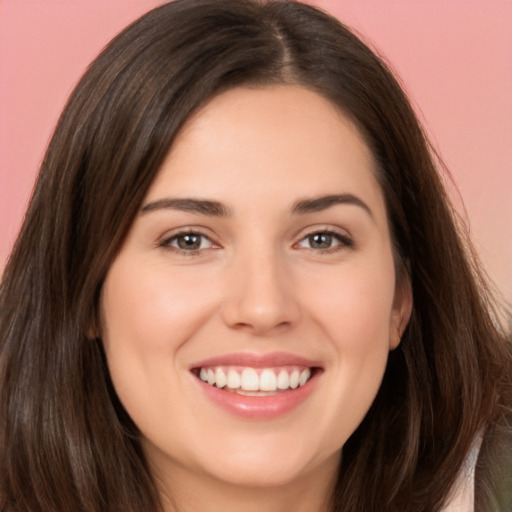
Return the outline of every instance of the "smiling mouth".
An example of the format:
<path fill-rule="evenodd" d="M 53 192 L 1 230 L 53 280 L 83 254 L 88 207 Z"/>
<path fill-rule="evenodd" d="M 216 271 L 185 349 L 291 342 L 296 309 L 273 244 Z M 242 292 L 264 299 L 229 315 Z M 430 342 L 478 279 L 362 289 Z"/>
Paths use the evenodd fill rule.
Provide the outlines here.
<path fill-rule="evenodd" d="M 211 366 L 192 369 L 193 374 L 206 384 L 224 391 L 246 396 L 270 396 L 297 389 L 305 385 L 319 369 L 312 367 L 288 366 L 265 368 L 260 368 L 233 366 Z"/>

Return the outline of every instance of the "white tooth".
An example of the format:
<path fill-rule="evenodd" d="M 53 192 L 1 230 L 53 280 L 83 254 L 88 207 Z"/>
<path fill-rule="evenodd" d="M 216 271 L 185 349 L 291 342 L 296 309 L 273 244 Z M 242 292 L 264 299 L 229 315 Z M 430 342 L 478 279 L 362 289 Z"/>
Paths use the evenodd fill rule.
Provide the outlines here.
<path fill-rule="evenodd" d="M 201 368 L 199 376 L 202 381 L 207 382 L 208 378 L 207 375 L 207 371 L 204 367 L 202 368 Z"/>
<path fill-rule="evenodd" d="M 250 391 L 255 391 L 259 390 L 259 380 L 258 375 L 254 369 L 250 368 L 245 368 L 241 375 L 241 381 L 240 386 L 243 390 Z"/>
<path fill-rule="evenodd" d="M 215 384 L 215 375 L 212 369 L 209 368 L 207 371 L 207 380 L 208 384 L 212 385 Z"/>
<path fill-rule="evenodd" d="M 303 370 L 300 375 L 299 382 L 300 386 L 303 386 L 309 379 L 311 375 L 311 372 L 309 368 Z"/>
<path fill-rule="evenodd" d="M 277 388 L 282 390 L 287 389 L 290 387 L 290 377 L 287 371 L 283 369 L 279 372 L 277 379 Z"/>
<path fill-rule="evenodd" d="M 236 389 L 240 387 L 240 376 L 238 372 L 232 369 L 231 368 L 228 372 L 227 379 L 227 387 L 231 389 Z"/>
<path fill-rule="evenodd" d="M 290 377 L 289 382 L 290 380 L 290 387 L 293 389 L 297 388 L 299 384 L 299 376 L 300 378 L 299 370 L 295 370 L 291 373 Z"/>
<path fill-rule="evenodd" d="M 261 372 L 260 376 L 259 389 L 262 391 L 276 391 L 277 381 L 274 371 L 269 369 L 265 369 Z"/>
<path fill-rule="evenodd" d="M 227 380 L 226 376 L 224 372 L 221 368 L 217 368 L 215 374 L 216 385 L 218 388 L 222 388 L 226 386 Z"/>

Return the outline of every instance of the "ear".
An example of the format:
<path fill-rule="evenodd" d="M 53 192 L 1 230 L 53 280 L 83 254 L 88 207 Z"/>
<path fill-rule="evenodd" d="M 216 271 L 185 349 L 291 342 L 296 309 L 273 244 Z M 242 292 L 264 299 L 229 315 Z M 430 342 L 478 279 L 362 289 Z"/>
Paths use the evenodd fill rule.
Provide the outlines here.
<path fill-rule="evenodd" d="M 101 339 L 101 325 L 99 317 L 99 313 L 93 312 L 87 326 L 85 331 L 87 339 L 92 340 L 97 339 Z"/>
<path fill-rule="evenodd" d="M 101 338 L 101 335 L 99 333 L 99 329 L 95 328 L 97 327 L 92 326 L 86 330 L 86 336 L 88 340 L 92 340 L 96 339 Z"/>
<path fill-rule="evenodd" d="M 410 280 L 408 276 L 403 276 L 396 285 L 392 311 L 390 320 L 389 345 L 389 349 L 393 350 L 398 347 L 403 334 L 412 314 L 413 300 L 412 288 Z"/>

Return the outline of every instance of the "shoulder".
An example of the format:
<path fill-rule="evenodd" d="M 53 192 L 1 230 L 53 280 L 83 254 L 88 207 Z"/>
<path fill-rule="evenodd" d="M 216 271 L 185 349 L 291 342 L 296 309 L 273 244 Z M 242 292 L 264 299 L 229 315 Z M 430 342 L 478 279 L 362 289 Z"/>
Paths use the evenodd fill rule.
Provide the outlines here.
<path fill-rule="evenodd" d="M 512 512 L 512 409 L 502 420 L 491 426 L 485 433 L 476 466 L 474 485 L 475 485 L 475 509 L 479 512 Z"/>
<path fill-rule="evenodd" d="M 479 435 L 474 441 L 468 456 L 451 491 L 447 504 L 443 508 L 440 512 L 472 512 L 476 509 L 474 508 L 475 496 L 475 473 L 476 465 L 482 442 L 483 436 Z"/>

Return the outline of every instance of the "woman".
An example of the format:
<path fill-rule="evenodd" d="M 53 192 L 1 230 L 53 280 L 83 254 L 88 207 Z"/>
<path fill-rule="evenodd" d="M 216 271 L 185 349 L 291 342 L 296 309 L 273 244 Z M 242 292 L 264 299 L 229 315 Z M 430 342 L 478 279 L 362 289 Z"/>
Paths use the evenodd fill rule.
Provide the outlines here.
<path fill-rule="evenodd" d="M 381 61 L 347 29 L 323 13 L 297 2 L 177 1 L 150 12 L 119 35 L 92 64 L 71 97 L 50 143 L 24 225 L 4 275 L 1 296 L 1 366 L 0 495 L 2 511 L 141 511 L 209 510 L 440 511 L 452 498 L 457 479 L 464 482 L 467 457 L 484 435 L 477 472 L 477 511 L 499 506 L 497 487 L 506 477 L 493 449 L 506 458 L 504 439 L 509 436 L 511 348 L 498 326 L 486 286 L 465 250 L 468 245 L 456 226 L 429 147 L 405 95 Z"/>

